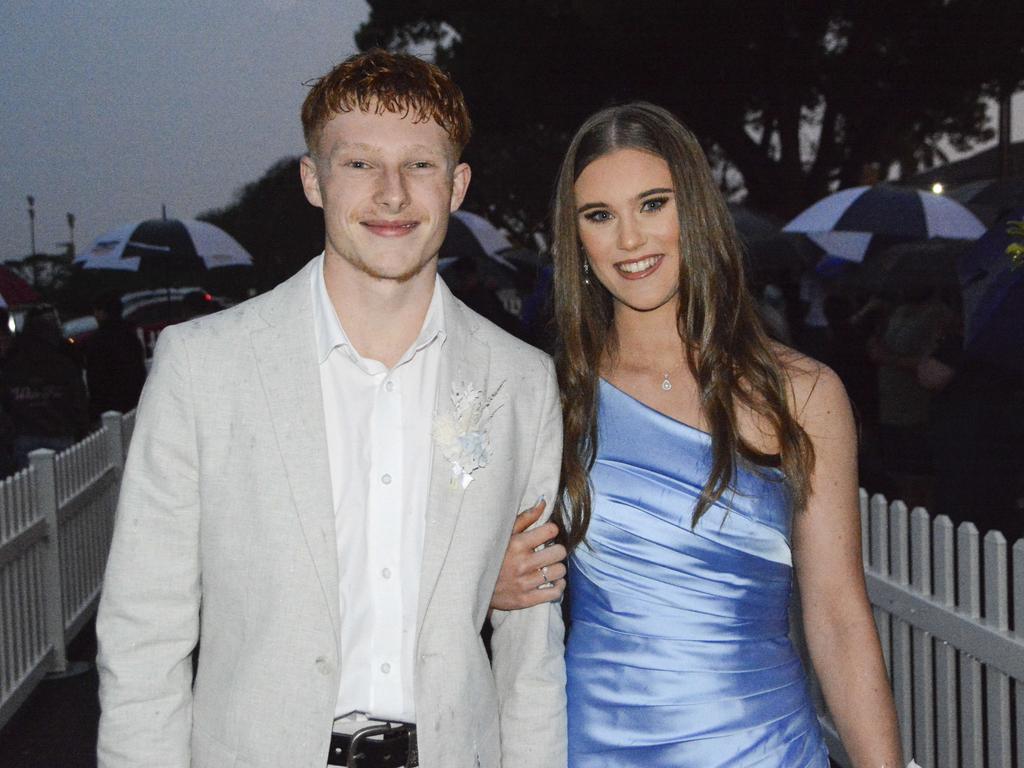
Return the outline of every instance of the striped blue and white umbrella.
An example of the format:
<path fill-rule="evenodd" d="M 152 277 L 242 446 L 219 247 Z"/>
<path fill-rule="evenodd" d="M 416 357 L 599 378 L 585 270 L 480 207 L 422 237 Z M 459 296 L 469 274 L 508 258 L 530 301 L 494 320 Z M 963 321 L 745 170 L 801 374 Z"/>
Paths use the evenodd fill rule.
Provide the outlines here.
<path fill-rule="evenodd" d="M 889 241 L 941 238 L 974 240 L 986 231 L 981 221 L 962 204 L 943 196 L 915 189 L 878 185 L 845 189 L 826 197 L 809 207 L 786 225 L 783 231 L 803 233 L 825 250 L 827 254 L 858 263 L 862 262 L 874 238 L 881 235 Z"/>

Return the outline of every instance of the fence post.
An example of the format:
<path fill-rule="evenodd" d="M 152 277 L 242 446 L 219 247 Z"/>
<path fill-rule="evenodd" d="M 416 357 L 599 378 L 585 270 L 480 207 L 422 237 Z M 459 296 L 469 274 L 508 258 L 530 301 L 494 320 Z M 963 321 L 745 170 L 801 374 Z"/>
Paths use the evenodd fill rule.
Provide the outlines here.
<path fill-rule="evenodd" d="M 115 468 L 119 482 L 122 474 L 125 462 L 125 456 L 123 436 L 123 417 L 121 413 L 116 411 L 107 411 L 102 414 L 101 419 L 105 431 L 106 451 L 112 466 Z"/>
<path fill-rule="evenodd" d="M 48 449 L 36 449 L 29 454 L 29 462 L 33 472 L 36 500 L 45 518 L 47 531 L 44 555 L 44 585 L 47 637 L 54 650 L 53 672 L 63 673 L 67 668 L 67 659 L 64 622 L 57 492 L 55 470 L 55 452 Z"/>

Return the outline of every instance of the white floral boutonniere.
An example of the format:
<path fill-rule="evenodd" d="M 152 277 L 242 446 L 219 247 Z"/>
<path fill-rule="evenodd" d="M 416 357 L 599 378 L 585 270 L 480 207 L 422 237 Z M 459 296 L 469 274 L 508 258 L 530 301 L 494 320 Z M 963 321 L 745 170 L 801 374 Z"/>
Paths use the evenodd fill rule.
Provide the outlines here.
<path fill-rule="evenodd" d="M 451 398 L 452 410 L 435 418 L 433 436 L 445 459 L 451 463 L 450 483 L 453 488 L 467 488 L 473 479 L 472 473 L 478 469 L 486 467 L 491 457 L 491 448 L 488 432 L 490 421 L 497 409 L 492 408 L 494 398 L 500 390 L 501 385 L 489 396 L 469 382 L 455 381 L 452 385 Z"/>

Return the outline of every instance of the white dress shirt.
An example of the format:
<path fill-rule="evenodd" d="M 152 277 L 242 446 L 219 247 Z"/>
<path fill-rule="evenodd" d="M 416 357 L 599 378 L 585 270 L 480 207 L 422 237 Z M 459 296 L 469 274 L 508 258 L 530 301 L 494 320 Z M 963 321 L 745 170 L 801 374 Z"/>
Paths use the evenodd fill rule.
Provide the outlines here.
<path fill-rule="evenodd" d="M 431 435 L 441 353 L 445 331 L 441 292 L 437 286 L 417 339 L 392 369 L 359 355 L 347 337 L 326 291 L 322 255 L 312 278 L 314 318 L 336 525 L 340 596 L 340 684 L 335 716 L 363 713 L 373 718 L 415 722 L 413 675 L 418 593 L 433 441 Z"/>

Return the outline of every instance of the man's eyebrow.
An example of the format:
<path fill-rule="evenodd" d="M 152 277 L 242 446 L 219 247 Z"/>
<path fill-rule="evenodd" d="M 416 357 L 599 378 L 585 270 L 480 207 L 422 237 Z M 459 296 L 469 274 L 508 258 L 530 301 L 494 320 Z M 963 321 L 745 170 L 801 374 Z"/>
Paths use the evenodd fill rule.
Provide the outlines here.
<path fill-rule="evenodd" d="M 637 194 L 634 199 L 639 200 L 655 194 L 670 194 L 675 191 L 671 188 L 653 188 Z M 582 214 L 589 210 L 608 207 L 606 203 L 600 202 L 591 202 L 583 205 L 577 208 L 577 213 Z"/>
<path fill-rule="evenodd" d="M 347 151 L 354 150 L 374 154 L 378 154 L 382 151 L 380 147 L 362 142 L 351 142 L 339 141 L 333 147 L 331 153 L 333 155 L 341 151 Z M 407 145 L 402 147 L 403 152 L 425 153 L 437 156 L 444 156 L 444 150 L 429 145 L 417 144 Z"/>

